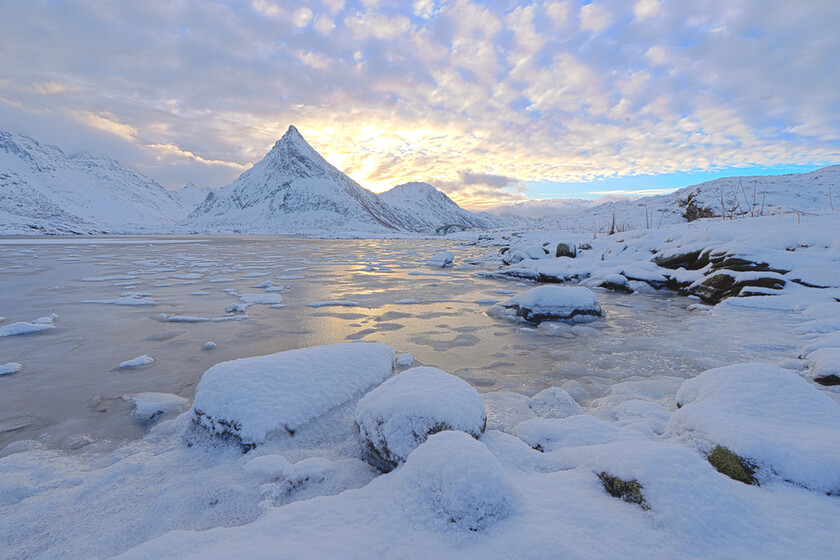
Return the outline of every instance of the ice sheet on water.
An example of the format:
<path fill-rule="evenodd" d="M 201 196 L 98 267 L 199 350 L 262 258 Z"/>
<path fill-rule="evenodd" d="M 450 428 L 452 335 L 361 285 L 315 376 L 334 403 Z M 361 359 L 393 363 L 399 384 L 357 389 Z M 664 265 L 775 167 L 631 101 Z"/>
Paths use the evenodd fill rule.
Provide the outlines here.
<path fill-rule="evenodd" d="M 0 364 L 0 376 L 10 375 L 11 374 L 16 373 L 24 367 L 20 363 L 12 362 L 8 362 L 10 363 Z"/>
<path fill-rule="evenodd" d="M 53 313 L 52 315 L 37 318 L 31 322 L 16 322 L 0 327 L 0 338 L 5 337 L 37 333 L 55 329 L 54 321 L 59 316 Z"/>

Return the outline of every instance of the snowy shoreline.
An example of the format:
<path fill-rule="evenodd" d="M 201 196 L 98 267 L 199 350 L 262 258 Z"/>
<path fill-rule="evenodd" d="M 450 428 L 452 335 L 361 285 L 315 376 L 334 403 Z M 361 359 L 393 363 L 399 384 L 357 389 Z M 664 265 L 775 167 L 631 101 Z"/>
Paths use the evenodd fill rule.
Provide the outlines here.
<path fill-rule="evenodd" d="M 361 357 L 324 358 L 331 347 L 318 344 L 276 362 L 319 383 L 294 382 L 271 391 L 247 369 L 267 356 L 220 363 L 257 384 L 231 381 L 212 399 L 207 379 L 202 404 L 168 392 L 130 391 L 115 410 L 145 427 L 142 437 L 104 445 L 83 432 L 59 445 L 33 439 L 17 441 L 0 450 L 0 511 L 9 521 L 0 531 L 12 558 L 61 556 L 141 558 L 273 557 L 282 549 L 294 558 L 353 557 L 690 557 L 830 557 L 840 545 L 832 520 L 840 515 L 840 409 L 838 388 L 813 383 L 814 378 L 837 374 L 832 356 L 840 347 L 840 248 L 836 213 L 797 219 L 789 216 L 698 223 L 605 235 L 536 230 L 447 236 L 446 247 L 456 256 L 451 278 L 417 275 L 437 250 L 432 240 L 413 256 L 395 245 L 391 259 L 349 258 L 341 245 L 289 262 L 266 264 L 283 247 L 250 249 L 236 272 L 213 256 L 213 236 L 203 236 L 186 274 L 138 243 L 132 266 L 91 273 L 84 267 L 70 286 L 78 303 L 89 293 L 155 299 L 154 309 L 88 305 L 83 312 L 142 318 L 156 345 L 167 344 L 167 329 L 246 329 L 284 313 L 359 326 L 359 340 L 394 341 L 386 360 L 353 386 L 341 382 L 342 362 L 365 363 Z M 383 380 L 397 381 L 411 365 L 438 365 L 428 358 L 391 367 L 397 351 L 439 357 L 491 341 L 495 332 L 513 338 L 498 361 L 510 360 L 514 352 L 557 353 L 556 382 L 534 396 L 498 385 L 489 391 L 478 385 L 487 418 L 442 417 L 444 376 L 394 385 L 360 409 L 356 405 Z M 621 380 L 621 363 L 601 365 L 618 377 L 604 386 L 596 373 L 621 322 L 647 321 L 677 305 L 689 308 L 677 319 L 710 337 L 715 327 L 731 338 L 742 330 L 744 360 L 736 360 L 738 344 L 716 359 L 707 342 L 670 334 L 659 340 L 686 345 L 668 350 L 708 365 L 690 375 L 675 376 L 663 360 L 655 371 Z M 504 293 L 520 306 L 539 277 L 592 288 L 606 315 L 584 324 L 489 317 L 481 295 Z M 455 304 L 471 312 L 450 344 L 432 340 L 434 355 L 406 345 L 401 313 L 419 321 L 427 304 L 444 313 Z M 688 287 L 724 269 L 749 282 L 758 277 L 782 280 L 770 295 L 726 296 L 718 303 L 668 291 L 671 277 Z M 264 290 L 283 288 L 285 308 L 271 310 L 262 296 L 243 321 L 210 322 L 224 310 L 214 297 L 237 303 L 263 268 L 289 280 L 258 284 Z M 400 425 L 431 433 L 401 450 L 398 468 L 383 475 L 367 461 L 365 437 L 402 438 Z M 71 330 L 79 304 L 58 311 L 52 330 L 4 337 L 0 344 L 32 344 Z M 358 291 L 312 293 L 314 272 L 327 289 L 356 262 L 359 282 L 371 282 L 377 299 Z M 708 251 L 730 259 L 725 266 L 699 262 L 697 268 L 668 268 L 653 262 L 659 256 Z M 732 453 L 759 485 L 748 485 L 719 472 L 708 460 L 719 446 Z M 208 363 L 233 342 L 206 330 L 195 335 L 195 353 Z M 125 368 L 125 382 L 135 383 L 172 363 L 161 346 L 141 368 Z M 18 262 L 59 260 L 84 248 L 49 249 L 45 248 L 13 255 L 17 244 L 3 247 Z M 10 389 L 38 379 L 38 367 L 10 354 L 24 369 L 0 378 Z M 454 386 L 444 391 L 460 410 L 474 409 L 473 397 Z M 269 419 L 258 411 L 292 410 L 280 403 L 290 399 L 316 407 Z M 231 281 L 200 298 L 185 299 L 217 274 Z M 162 306 L 175 306 L 162 314 L 208 320 L 178 325 L 154 319 Z M 4 309 L 0 326 L 33 320 Z M 382 313 L 381 329 L 361 323 L 370 312 Z M 145 352 L 140 346 L 135 353 L 106 360 L 111 368 Z M 553 254 L 559 243 L 577 248 L 574 257 Z M 404 306 L 383 301 L 418 301 L 407 294 L 438 303 Z M 661 342 L 651 336 L 647 352 L 662 352 Z M 361 356 L 370 343 L 343 345 Z M 378 432 L 387 415 L 406 416 Z M 314 306 L 329 302 L 354 301 L 359 306 Z M 639 334 L 639 364 L 644 364 L 644 335 Z M 455 292 L 471 281 L 481 291 Z M 109 282 L 136 284 L 137 293 Z M 79 259 L 94 258 L 102 249 L 93 248 Z M 380 248 L 397 241 L 367 240 Z M 576 293 L 573 305 L 592 304 Z M 771 363 L 740 364 L 763 356 Z M 325 391 L 301 398 L 299 391 Z M 479 318 L 489 326 L 475 332 Z"/>

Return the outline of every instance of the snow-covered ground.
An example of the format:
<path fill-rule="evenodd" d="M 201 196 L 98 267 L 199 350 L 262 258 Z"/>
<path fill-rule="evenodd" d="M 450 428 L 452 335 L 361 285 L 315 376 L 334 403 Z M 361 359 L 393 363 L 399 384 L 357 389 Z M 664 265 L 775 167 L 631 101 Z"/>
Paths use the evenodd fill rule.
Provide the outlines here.
<path fill-rule="evenodd" d="M 0 377 L 0 533 L 4 558 L 220 558 L 326 557 L 443 558 L 831 558 L 839 548 L 840 391 L 826 382 L 840 341 L 840 222 L 837 212 L 676 224 L 610 235 L 541 230 L 480 235 L 466 232 L 444 239 L 317 240 L 276 237 L 239 237 L 11 240 L 0 243 L 0 333 L 0 360 L 10 371 Z M 530 301 L 534 280 L 580 282 L 594 294 L 603 316 L 586 323 L 514 320 L 488 313 L 491 301 Z M 398 442 L 408 428 L 413 435 L 395 470 L 383 475 L 368 462 L 373 434 Z M 717 471 L 708 458 L 722 455 L 761 485 L 746 485 Z M 426 367 L 395 383 L 412 366 L 434 366 L 467 382 L 483 396 L 484 416 L 472 389 Z M 434 269 L 428 259 L 446 250 L 454 254 L 454 266 Z M 553 309 L 564 302 L 545 291 L 538 302 Z M 130 300 L 149 302 L 143 305 L 90 305 Z M 387 379 L 396 353 L 396 378 Z"/>

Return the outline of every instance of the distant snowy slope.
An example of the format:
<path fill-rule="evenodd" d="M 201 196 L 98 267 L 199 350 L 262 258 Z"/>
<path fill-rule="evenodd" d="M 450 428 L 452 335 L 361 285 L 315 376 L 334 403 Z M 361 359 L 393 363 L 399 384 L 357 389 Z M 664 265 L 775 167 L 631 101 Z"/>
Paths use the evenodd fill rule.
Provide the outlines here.
<path fill-rule="evenodd" d="M 387 191 L 379 194 L 380 199 L 392 207 L 399 215 L 403 223 L 413 231 L 432 231 L 441 226 L 450 225 L 459 225 L 486 229 L 504 227 L 513 227 L 512 223 L 502 217 L 484 212 L 480 213 L 473 213 L 461 208 L 444 193 L 427 183 L 421 182 L 411 182 L 398 185 Z"/>
<path fill-rule="evenodd" d="M 168 191 L 169 195 L 179 202 L 182 212 L 181 218 L 185 218 L 203 202 L 212 189 L 205 187 L 197 187 L 194 183 L 190 182 L 183 187 L 179 189 Z"/>
<path fill-rule="evenodd" d="M 373 193 L 363 188 L 329 163 L 308 144 L 293 125 L 265 157 L 228 186 L 212 191 L 201 205 L 188 218 L 189 226 L 212 232 L 240 231 L 254 233 L 321 233 L 335 231 L 385 232 L 408 229 L 398 214 Z"/>
<path fill-rule="evenodd" d="M 126 168 L 114 160 L 99 158 L 85 154 L 69 158 L 57 147 L 42 144 L 23 135 L 0 131 L 0 229 L 3 233 L 66 232 L 87 233 L 99 231 L 122 233 L 171 230 L 181 213 L 180 204 L 160 185 L 147 177 Z"/>
<path fill-rule="evenodd" d="M 723 178 L 683 188 L 666 195 L 651 196 L 629 201 L 611 202 L 586 209 L 570 209 L 540 221 L 540 228 L 556 228 L 583 231 L 602 231 L 610 229 L 614 214 L 617 227 L 625 229 L 655 228 L 659 225 L 681 223 L 702 217 L 741 216 L 756 216 L 826 210 L 831 208 L 840 209 L 840 166 L 830 166 L 809 173 L 766 176 L 752 176 Z"/>

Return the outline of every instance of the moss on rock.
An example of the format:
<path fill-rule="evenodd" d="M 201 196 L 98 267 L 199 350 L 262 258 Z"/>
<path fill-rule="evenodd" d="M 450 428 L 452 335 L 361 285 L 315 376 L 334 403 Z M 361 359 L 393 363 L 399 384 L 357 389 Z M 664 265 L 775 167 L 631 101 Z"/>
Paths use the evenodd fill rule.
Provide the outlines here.
<path fill-rule="evenodd" d="M 737 481 L 750 485 L 759 485 L 754 476 L 755 471 L 753 465 L 730 450 L 718 444 L 707 457 L 710 464 L 716 468 L 719 472 Z"/>
<path fill-rule="evenodd" d="M 635 479 L 629 480 L 625 480 L 609 474 L 605 472 L 602 472 L 597 475 L 607 492 L 612 496 L 620 499 L 626 502 L 639 505 L 643 511 L 647 511 L 651 509 L 646 500 L 643 494 L 643 486 Z"/>

